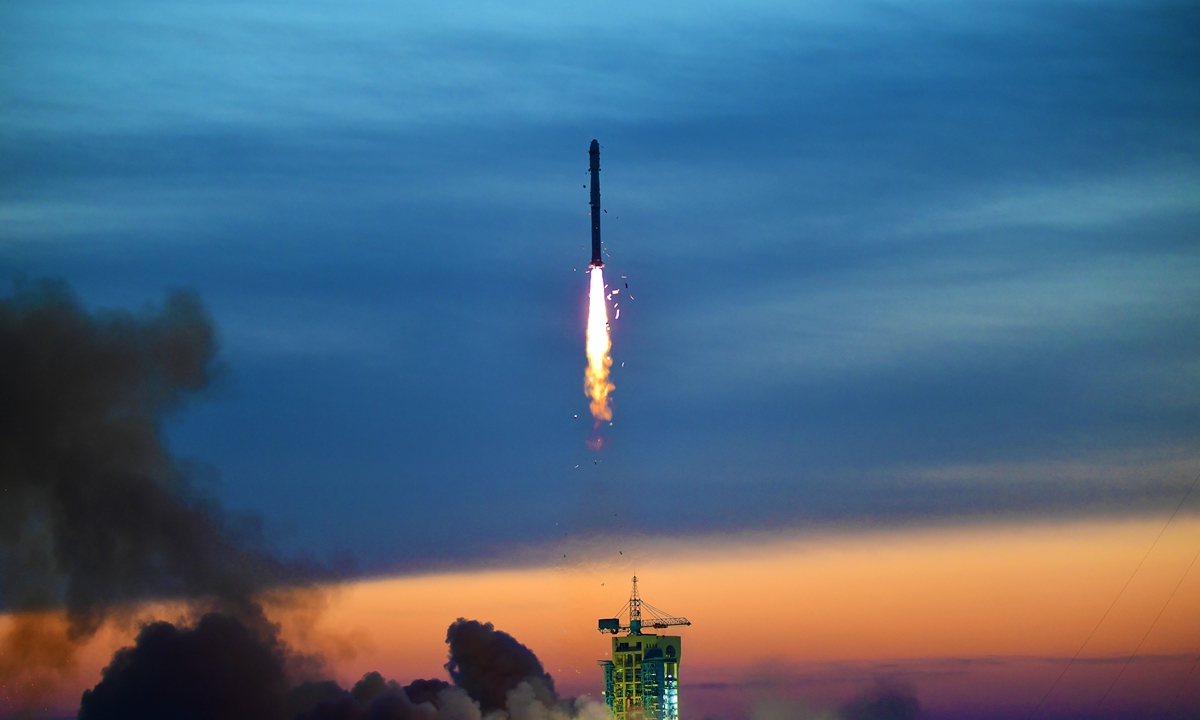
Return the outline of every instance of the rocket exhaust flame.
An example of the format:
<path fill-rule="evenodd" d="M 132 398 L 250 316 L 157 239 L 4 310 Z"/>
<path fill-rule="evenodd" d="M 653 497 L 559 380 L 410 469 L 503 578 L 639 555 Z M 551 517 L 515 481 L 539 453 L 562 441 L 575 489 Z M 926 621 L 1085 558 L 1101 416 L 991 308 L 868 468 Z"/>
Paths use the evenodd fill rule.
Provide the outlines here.
<path fill-rule="evenodd" d="M 590 407 L 597 429 L 601 421 L 610 421 L 612 417 L 612 410 L 609 404 L 608 395 L 615 388 L 609 379 L 609 372 L 612 362 L 609 352 L 611 348 L 605 294 L 605 287 L 602 268 L 592 267 L 591 272 L 588 320 L 586 338 L 586 349 L 588 364 L 585 375 L 585 393 L 590 399 Z M 598 449 L 599 443 L 598 438 L 593 449 Z"/>

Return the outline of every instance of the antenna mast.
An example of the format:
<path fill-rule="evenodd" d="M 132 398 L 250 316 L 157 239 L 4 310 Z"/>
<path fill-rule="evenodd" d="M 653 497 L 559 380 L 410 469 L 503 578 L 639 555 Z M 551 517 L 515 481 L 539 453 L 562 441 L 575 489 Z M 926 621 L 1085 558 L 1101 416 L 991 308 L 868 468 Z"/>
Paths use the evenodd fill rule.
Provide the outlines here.
<path fill-rule="evenodd" d="M 642 603 L 638 591 L 638 580 L 635 574 L 632 579 L 632 590 L 629 602 L 629 616 L 630 620 L 629 625 L 631 634 L 641 634 L 642 619 L 641 618 L 641 607 Z"/>

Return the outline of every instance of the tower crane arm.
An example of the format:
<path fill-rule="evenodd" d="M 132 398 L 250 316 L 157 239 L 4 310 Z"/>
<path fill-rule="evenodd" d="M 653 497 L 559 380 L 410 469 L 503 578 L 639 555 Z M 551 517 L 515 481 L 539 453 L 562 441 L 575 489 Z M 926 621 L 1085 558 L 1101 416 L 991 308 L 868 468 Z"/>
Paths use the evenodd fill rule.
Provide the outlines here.
<path fill-rule="evenodd" d="M 663 617 L 661 618 L 656 618 L 643 620 L 643 627 L 665 628 L 671 626 L 691 626 L 691 622 L 684 617 Z"/>
<path fill-rule="evenodd" d="M 662 617 L 640 621 L 636 632 L 646 628 L 664 629 L 671 626 L 690 626 L 691 622 L 686 617 Z M 619 618 L 601 619 L 597 627 L 601 633 L 607 633 L 616 634 L 620 632 L 631 632 L 634 628 L 629 624 L 622 624 Z"/>

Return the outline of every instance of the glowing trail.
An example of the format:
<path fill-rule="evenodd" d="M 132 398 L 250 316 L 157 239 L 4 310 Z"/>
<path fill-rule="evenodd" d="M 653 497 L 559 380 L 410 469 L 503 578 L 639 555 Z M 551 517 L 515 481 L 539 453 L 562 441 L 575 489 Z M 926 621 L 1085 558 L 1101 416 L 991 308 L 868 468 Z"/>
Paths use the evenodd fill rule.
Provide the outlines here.
<path fill-rule="evenodd" d="M 588 364 L 585 375 L 585 393 L 590 397 L 590 409 L 597 426 L 602 421 L 609 421 L 612 417 L 612 411 L 608 401 L 608 395 L 615 388 L 609 380 L 609 371 L 612 361 L 609 352 L 611 348 L 605 294 L 605 287 L 602 269 L 594 266 L 591 270 L 588 319 L 586 338 L 586 349 Z"/>

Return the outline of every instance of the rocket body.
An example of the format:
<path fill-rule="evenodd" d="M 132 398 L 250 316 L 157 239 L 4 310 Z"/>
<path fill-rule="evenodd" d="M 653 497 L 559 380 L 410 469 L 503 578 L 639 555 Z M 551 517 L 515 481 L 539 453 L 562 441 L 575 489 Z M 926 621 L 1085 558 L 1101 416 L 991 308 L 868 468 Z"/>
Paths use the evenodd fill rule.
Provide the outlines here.
<path fill-rule="evenodd" d="M 602 258 L 600 219 L 601 213 L 599 179 L 600 166 L 599 161 L 599 147 L 597 139 L 593 139 L 589 149 L 591 183 L 590 190 L 592 255 L 590 267 L 602 268 L 604 264 Z"/>

